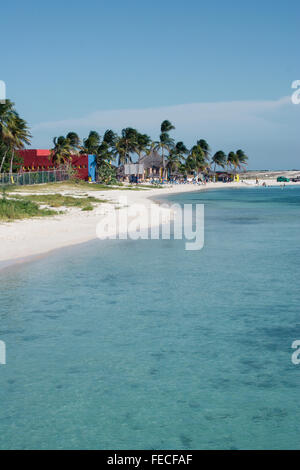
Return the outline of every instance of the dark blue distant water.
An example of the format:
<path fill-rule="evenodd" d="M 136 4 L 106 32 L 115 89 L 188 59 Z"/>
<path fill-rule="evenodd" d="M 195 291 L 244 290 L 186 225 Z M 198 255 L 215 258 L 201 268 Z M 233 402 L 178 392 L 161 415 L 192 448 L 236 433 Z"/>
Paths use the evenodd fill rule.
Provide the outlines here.
<path fill-rule="evenodd" d="M 227 190 L 171 196 L 175 202 L 205 202 L 205 245 L 202 251 L 184 251 L 184 241 L 98 241 L 58 251 L 43 259 L 0 272 L 0 338 L 7 344 L 7 365 L 0 367 L 0 449 L 88 448 L 99 449 L 270 449 L 299 449 L 299 403 L 300 367 L 291 363 L 291 342 L 300 338 L 300 243 L 300 189 L 295 187 Z"/>

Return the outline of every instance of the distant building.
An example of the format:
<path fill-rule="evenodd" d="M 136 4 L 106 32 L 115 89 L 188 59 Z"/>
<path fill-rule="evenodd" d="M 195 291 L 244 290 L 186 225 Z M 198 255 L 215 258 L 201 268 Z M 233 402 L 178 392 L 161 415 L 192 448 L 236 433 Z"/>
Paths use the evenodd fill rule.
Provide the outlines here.
<path fill-rule="evenodd" d="M 129 163 L 124 165 L 120 165 L 117 169 L 117 178 L 125 180 L 135 182 L 136 176 L 140 180 L 144 180 L 149 178 L 159 178 L 166 177 L 167 170 L 163 168 L 162 158 L 157 151 L 153 150 L 147 155 L 143 155 L 139 160 L 138 163 Z"/>
<path fill-rule="evenodd" d="M 163 164 L 161 155 L 155 150 L 152 150 L 149 154 L 144 156 L 140 158 L 139 163 L 143 165 L 144 167 L 144 178 L 161 178 L 166 176 L 166 169 L 163 168 Z"/>
<path fill-rule="evenodd" d="M 212 178 L 215 174 L 215 177 L 216 181 L 221 181 L 225 182 L 230 181 L 239 182 L 240 179 L 239 174 L 236 173 L 232 171 L 219 171 L 215 172 L 211 172 Z"/>
<path fill-rule="evenodd" d="M 44 149 L 27 149 L 25 150 L 19 150 L 18 152 L 19 156 L 23 158 L 22 171 L 50 171 L 56 168 L 52 160 L 50 150 Z M 78 154 L 70 155 L 70 162 L 72 166 L 76 171 L 78 178 L 83 180 L 87 180 L 96 181 L 96 155 L 90 155 L 84 154 L 82 155 Z"/>

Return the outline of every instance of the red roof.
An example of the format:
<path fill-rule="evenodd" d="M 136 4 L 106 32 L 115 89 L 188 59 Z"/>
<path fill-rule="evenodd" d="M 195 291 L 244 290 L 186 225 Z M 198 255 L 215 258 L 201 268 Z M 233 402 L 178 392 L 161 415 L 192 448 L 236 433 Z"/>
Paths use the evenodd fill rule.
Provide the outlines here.
<path fill-rule="evenodd" d="M 49 157 L 50 155 L 50 150 L 46 149 L 26 149 L 22 150 L 19 150 L 18 152 L 20 156 L 24 158 L 31 157 L 31 158 L 38 157 Z"/>

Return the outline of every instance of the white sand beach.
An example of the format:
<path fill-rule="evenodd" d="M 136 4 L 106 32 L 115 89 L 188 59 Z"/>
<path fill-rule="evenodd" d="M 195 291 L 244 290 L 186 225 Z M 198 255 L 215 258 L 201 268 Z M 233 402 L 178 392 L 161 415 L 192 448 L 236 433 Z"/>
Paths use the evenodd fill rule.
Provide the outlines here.
<path fill-rule="evenodd" d="M 67 209 L 65 213 L 49 217 L 26 219 L 0 224 L 0 260 L 1 266 L 24 261 L 30 257 L 44 254 L 52 250 L 89 241 L 102 234 L 96 234 L 97 225 L 103 218 L 112 215 L 116 206 L 121 211 L 120 198 L 126 198 L 127 207 L 137 203 L 142 204 L 146 207 L 153 204 L 152 198 L 183 192 L 201 191 L 209 189 L 243 187 L 255 186 L 255 180 L 245 182 L 233 183 L 225 183 L 220 182 L 203 185 L 186 184 L 180 185 L 171 185 L 159 188 L 136 191 L 132 190 L 109 190 L 89 191 L 85 188 L 82 192 L 86 195 L 108 201 L 107 203 L 101 203 L 95 207 L 93 211 L 84 212 L 76 208 Z M 148 215 L 139 222 L 143 228 L 149 224 Z M 267 185 L 281 185 L 275 180 L 269 179 L 265 181 Z M 168 209 L 161 209 L 165 211 L 164 215 L 168 218 L 172 215 Z M 119 233 L 126 229 L 123 225 L 119 225 Z M 37 186 L 36 193 L 40 190 Z M 263 180 L 259 180 L 262 186 Z M 285 183 L 291 185 L 296 183 Z"/>

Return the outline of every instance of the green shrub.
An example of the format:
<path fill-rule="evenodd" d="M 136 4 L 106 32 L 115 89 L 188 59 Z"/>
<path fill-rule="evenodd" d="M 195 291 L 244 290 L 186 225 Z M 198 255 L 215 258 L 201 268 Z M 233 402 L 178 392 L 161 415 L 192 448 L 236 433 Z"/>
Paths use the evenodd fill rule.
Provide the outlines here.
<path fill-rule="evenodd" d="M 31 201 L 20 199 L 10 199 L 4 198 L 0 200 L 0 220 L 3 221 L 12 221 L 12 220 L 29 218 L 33 217 L 48 216 L 56 214 L 56 212 L 48 209 L 40 209 L 38 205 Z"/>
<path fill-rule="evenodd" d="M 84 207 L 80 210 L 85 211 L 91 211 L 95 208 L 91 205 L 88 205 Z"/>

